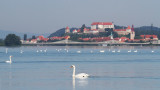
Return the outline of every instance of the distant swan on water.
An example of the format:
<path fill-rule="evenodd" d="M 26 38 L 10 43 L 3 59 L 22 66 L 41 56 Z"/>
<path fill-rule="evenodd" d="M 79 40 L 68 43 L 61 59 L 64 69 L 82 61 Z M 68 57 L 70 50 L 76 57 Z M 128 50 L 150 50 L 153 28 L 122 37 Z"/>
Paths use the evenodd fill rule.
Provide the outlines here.
<path fill-rule="evenodd" d="M 121 52 L 119 49 L 117 52 Z"/>
<path fill-rule="evenodd" d="M 136 49 L 134 52 L 138 52 Z"/>
<path fill-rule="evenodd" d="M 44 52 L 47 52 L 47 49 L 45 49 Z"/>
<path fill-rule="evenodd" d="M 131 50 L 130 50 L 127 52 L 131 52 Z"/>
<path fill-rule="evenodd" d="M 77 53 L 81 53 L 81 51 L 77 51 Z"/>
<path fill-rule="evenodd" d="M 23 53 L 23 50 L 21 50 L 20 53 Z"/>
<path fill-rule="evenodd" d="M 111 51 L 114 53 L 115 53 L 115 50 Z"/>
<path fill-rule="evenodd" d="M 154 51 L 155 50 L 150 51 L 153 53 Z"/>
<path fill-rule="evenodd" d="M 106 51 L 104 50 L 100 50 L 101 53 L 104 53 Z"/>
<path fill-rule="evenodd" d="M 67 53 L 70 51 L 66 50 Z"/>
<path fill-rule="evenodd" d="M 9 63 L 11 64 L 12 62 L 11 57 L 13 56 L 9 56 L 9 58 L 10 60 L 4 62 Z"/>
<path fill-rule="evenodd" d="M 40 50 L 41 53 L 43 50 Z"/>
<path fill-rule="evenodd" d="M 71 68 L 73 68 L 73 72 L 72 77 L 74 78 L 85 79 L 89 77 L 89 75 L 85 73 L 80 73 L 75 75 L 75 65 L 72 65 Z"/>

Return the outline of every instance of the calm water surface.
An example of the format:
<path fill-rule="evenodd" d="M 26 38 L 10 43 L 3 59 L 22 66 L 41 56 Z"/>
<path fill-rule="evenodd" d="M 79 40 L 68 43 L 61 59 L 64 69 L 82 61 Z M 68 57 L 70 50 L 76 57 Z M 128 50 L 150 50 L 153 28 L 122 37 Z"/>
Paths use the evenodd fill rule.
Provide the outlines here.
<path fill-rule="evenodd" d="M 159 90 L 160 88 L 160 47 L 129 47 L 124 46 L 110 47 L 68 47 L 70 46 L 64 47 L 56 47 L 52 46 L 48 47 L 43 47 L 40 46 L 36 47 L 26 47 L 12 48 L 8 48 L 8 52 L 6 54 L 6 47 L 0 47 L 0 90 Z M 72 79 L 72 68 L 70 68 L 71 64 L 76 66 L 76 73 L 87 73 L 92 76 L 87 79 Z M 9 60 L 9 55 L 13 55 L 12 59 L 13 63 L 11 64 L 5 63 L 6 60 Z M 100 50 L 105 50 L 105 52 L 101 54 Z M 138 50 L 138 52 L 133 52 L 134 50 Z M 81 51 L 81 53 L 77 53 L 77 51 Z M 127 52 L 132 49 L 132 52 Z M 47 52 L 43 51 L 47 49 Z M 23 53 L 20 53 L 22 49 Z M 115 53 L 111 52 L 115 50 Z M 116 51 L 120 50 L 120 52 Z M 150 51 L 154 50 L 154 52 Z"/>

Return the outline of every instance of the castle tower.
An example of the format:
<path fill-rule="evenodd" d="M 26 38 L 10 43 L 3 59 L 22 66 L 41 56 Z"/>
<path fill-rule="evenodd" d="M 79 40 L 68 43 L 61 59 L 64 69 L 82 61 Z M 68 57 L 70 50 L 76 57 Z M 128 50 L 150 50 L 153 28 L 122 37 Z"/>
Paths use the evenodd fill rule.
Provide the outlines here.
<path fill-rule="evenodd" d="M 131 38 L 133 40 L 135 36 L 134 25 L 132 25 L 130 36 L 130 40 Z"/>
<path fill-rule="evenodd" d="M 133 24 L 131 30 L 134 31 L 134 26 Z"/>
<path fill-rule="evenodd" d="M 67 26 L 65 30 L 65 33 L 70 33 L 70 30 L 68 26 Z"/>
<path fill-rule="evenodd" d="M 131 32 L 131 27 L 129 25 L 126 30 L 127 32 Z"/>

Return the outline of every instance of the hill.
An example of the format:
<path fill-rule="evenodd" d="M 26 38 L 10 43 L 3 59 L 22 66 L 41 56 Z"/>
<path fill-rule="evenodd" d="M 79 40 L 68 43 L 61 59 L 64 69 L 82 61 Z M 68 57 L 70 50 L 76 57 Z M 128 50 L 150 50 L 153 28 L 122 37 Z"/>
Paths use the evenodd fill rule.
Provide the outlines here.
<path fill-rule="evenodd" d="M 134 29 L 135 31 L 136 36 L 143 35 L 157 35 L 160 40 L 160 28 L 156 27 L 146 26 L 141 26 L 143 27 L 138 27 Z"/>
<path fill-rule="evenodd" d="M 53 33 L 48 36 L 48 37 L 52 37 L 57 36 L 59 37 L 64 35 L 65 33 L 65 28 L 61 28 L 63 29 L 60 29 Z M 79 29 L 77 28 L 70 28 L 70 30 L 71 32 L 76 29 Z"/>
<path fill-rule="evenodd" d="M 142 27 L 138 27 L 134 28 L 136 35 L 137 36 L 146 34 L 144 35 L 157 35 L 160 40 L 160 28 L 151 26 L 140 26 Z M 49 35 L 49 37 L 58 36 L 63 36 L 65 32 L 65 28 L 61 28 L 63 29 L 60 29 L 53 33 Z M 115 25 L 116 30 L 117 29 L 122 29 L 127 27 L 123 26 Z M 79 29 L 77 28 L 71 28 L 71 30 L 70 28 L 71 32 L 75 29 Z M 89 26 L 88 28 L 90 28 Z"/>

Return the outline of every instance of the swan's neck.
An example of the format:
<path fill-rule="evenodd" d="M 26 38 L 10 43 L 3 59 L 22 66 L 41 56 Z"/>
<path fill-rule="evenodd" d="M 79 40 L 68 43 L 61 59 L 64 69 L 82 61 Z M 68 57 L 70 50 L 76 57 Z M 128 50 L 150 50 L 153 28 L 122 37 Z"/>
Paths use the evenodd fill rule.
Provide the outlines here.
<path fill-rule="evenodd" d="M 72 76 L 75 77 L 75 67 L 73 67 L 73 72 Z"/>

